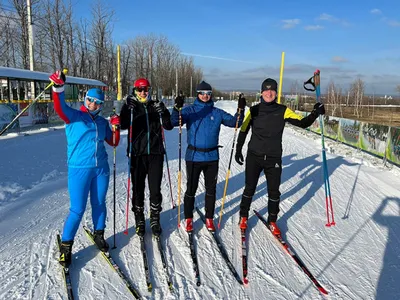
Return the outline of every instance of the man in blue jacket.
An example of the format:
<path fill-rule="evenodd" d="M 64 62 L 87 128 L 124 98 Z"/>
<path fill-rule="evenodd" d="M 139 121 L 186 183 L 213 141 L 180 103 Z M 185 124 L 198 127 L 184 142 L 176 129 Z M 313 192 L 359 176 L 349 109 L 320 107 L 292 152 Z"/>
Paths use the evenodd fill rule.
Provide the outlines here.
<path fill-rule="evenodd" d="M 219 135 L 221 124 L 234 128 L 239 117 L 238 127 L 242 124 L 246 102 L 244 97 L 240 97 L 238 103 L 238 111 L 234 116 L 222 110 L 215 107 L 212 98 L 212 87 L 207 83 L 203 81 L 196 87 L 197 93 L 197 97 L 193 104 L 182 109 L 184 100 L 178 97 L 175 101 L 175 105 L 171 117 L 171 122 L 173 126 L 179 126 L 179 110 L 181 114 L 182 125 L 186 123 L 187 135 L 187 141 L 188 147 L 185 155 L 187 175 L 187 187 L 184 198 L 184 211 L 186 222 L 186 229 L 188 232 L 193 230 L 193 215 L 195 196 L 201 172 L 203 172 L 205 180 L 206 195 L 205 196 L 205 208 L 206 226 L 208 230 L 215 231 L 215 227 L 213 221 L 216 197 L 216 187 L 218 175 L 218 162 L 219 158 L 218 147 Z"/>

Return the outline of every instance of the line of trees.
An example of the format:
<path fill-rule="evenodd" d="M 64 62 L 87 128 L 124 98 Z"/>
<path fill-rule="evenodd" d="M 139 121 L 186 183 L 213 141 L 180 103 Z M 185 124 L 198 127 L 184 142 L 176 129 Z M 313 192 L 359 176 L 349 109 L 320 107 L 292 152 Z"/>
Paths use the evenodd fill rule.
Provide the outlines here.
<path fill-rule="evenodd" d="M 51 72 L 68 66 L 70 75 L 101 80 L 109 86 L 110 90 L 117 90 L 117 46 L 112 37 L 115 13 L 103 0 L 94 0 L 88 16 L 84 19 L 76 20 L 71 0 L 31 0 L 34 37 L 34 69 L 38 71 Z M 178 47 L 174 45 L 164 36 L 152 35 L 137 36 L 121 44 L 121 76 L 123 95 L 128 94 L 135 78 L 142 77 L 148 78 L 155 89 L 162 89 L 163 95 L 176 95 L 176 70 L 178 73 L 178 89 L 183 91 L 185 95 L 190 95 L 196 84 L 202 80 L 203 72 L 201 68 L 195 66 L 193 58 L 182 55 Z M 0 0 L 0 65 L 10 67 L 29 69 L 29 45 L 27 4 L 26 0 L 9 0 L 6 5 Z"/>

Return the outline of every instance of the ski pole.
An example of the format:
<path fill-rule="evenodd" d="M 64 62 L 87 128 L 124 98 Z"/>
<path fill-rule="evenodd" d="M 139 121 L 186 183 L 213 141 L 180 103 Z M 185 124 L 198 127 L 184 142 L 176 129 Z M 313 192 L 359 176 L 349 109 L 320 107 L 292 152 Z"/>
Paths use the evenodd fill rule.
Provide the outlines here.
<path fill-rule="evenodd" d="M 324 129 L 323 116 L 319 114 L 319 120 L 321 135 L 322 152 L 323 168 L 324 179 L 325 195 L 326 209 L 327 221 L 326 226 L 333 226 L 336 224 L 334 220 L 333 206 L 330 188 L 328 168 L 327 166 L 326 151 L 324 140 Z M 321 71 L 317 70 L 314 72 L 314 76 L 304 83 L 304 88 L 309 91 L 316 91 L 316 102 L 320 102 L 320 72 Z M 306 85 L 311 84 L 314 88 L 307 88 Z"/>
<path fill-rule="evenodd" d="M 219 217 L 218 228 L 220 228 L 223 212 L 224 204 L 226 196 L 229 178 L 230 176 L 230 171 L 232 160 L 235 144 L 237 132 L 239 121 L 241 114 L 241 108 L 238 109 L 238 114 L 235 127 L 233 140 L 231 152 L 229 161 L 228 168 L 225 181 L 225 184 L 223 196 L 221 208 Z"/>
<path fill-rule="evenodd" d="M 23 114 L 34 104 L 42 97 L 46 90 L 47 90 L 55 84 L 52 82 L 50 82 L 38 96 L 28 105 L 23 109 L 21 111 L 9 124 L 0 131 L 0 136 L 8 130 L 22 115 Z M 64 68 L 62 72 L 63 72 L 65 76 L 68 72 L 68 68 Z"/>
<path fill-rule="evenodd" d="M 166 162 L 167 170 L 168 177 L 170 190 L 171 200 L 172 209 L 175 209 L 175 203 L 174 203 L 172 187 L 170 173 L 169 165 L 168 160 L 166 143 L 165 138 L 164 128 L 163 127 L 162 114 L 160 113 L 159 115 L 160 119 L 160 123 L 162 136 L 163 144 L 165 151 L 165 158 Z"/>
<path fill-rule="evenodd" d="M 180 226 L 180 209 L 181 191 L 181 145 L 182 127 L 182 122 L 181 107 L 179 110 L 179 137 L 178 150 L 179 148 L 178 155 L 179 159 L 178 176 L 178 229 Z"/>
<path fill-rule="evenodd" d="M 116 140 L 116 132 L 117 126 L 113 125 L 113 173 L 113 227 L 114 231 L 113 244 L 114 244 L 112 249 L 116 249 L 116 144 L 115 146 Z M 115 115 L 115 106 L 113 109 L 113 115 Z"/>
<path fill-rule="evenodd" d="M 124 232 L 125 235 L 129 234 L 128 233 L 129 211 L 130 193 L 131 173 L 131 169 L 132 149 L 132 132 L 133 120 L 133 116 L 134 112 L 132 108 L 131 107 L 130 125 L 129 129 L 130 131 L 129 135 L 128 160 L 128 174 L 127 191 L 127 195 L 126 214 L 126 228 Z"/>

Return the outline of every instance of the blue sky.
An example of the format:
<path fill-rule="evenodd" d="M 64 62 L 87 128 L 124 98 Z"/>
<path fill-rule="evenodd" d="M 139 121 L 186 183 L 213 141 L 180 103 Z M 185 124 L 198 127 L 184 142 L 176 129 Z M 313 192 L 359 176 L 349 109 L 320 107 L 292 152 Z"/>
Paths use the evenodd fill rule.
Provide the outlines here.
<path fill-rule="evenodd" d="M 119 43 L 139 35 L 152 33 L 164 35 L 186 55 L 193 55 L 196 65 L 203 68 L 205 79 L 218 89 L 259 89 L 263 79 L 270 77 L 279 80 L 279 72 L 282 51 L 285 51 L 285 66 L 283 82 L 283 90 L 288 91 L 295 80 L 301 83 L 309 78 L 317 68 L 321 70 L 321 83 L 323 91 L 331 80 L 347 89 L 350 82 L 359 77 L 365 81 L 367 92 L 395 94 L 395 88 L 400 82 L 400 0 L 387 0 L 375 1 L 365 0 L 275 1 L 265 1 L 207 0 L 199 1 L 185 0 L 155 1 L 149 0 L 141 1 L 116 0 L 111 2 L 115 12 L 114 39 Z M 80 0 L 72 0 L 78 15 L 84 16 L 94 1 Z"/>

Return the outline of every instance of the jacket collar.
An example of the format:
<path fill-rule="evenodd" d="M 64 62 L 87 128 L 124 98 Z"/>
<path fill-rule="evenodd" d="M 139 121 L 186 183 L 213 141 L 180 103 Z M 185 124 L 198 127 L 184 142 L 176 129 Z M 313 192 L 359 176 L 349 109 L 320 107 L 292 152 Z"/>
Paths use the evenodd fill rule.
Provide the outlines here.
<path fill-rule="evenodd" d="M 101 109 L 97 110 L 95 113 L 91 113 L 88 108 L 84 105 L 81 105 L 80 110 L 81 111 L 89 114 L 92 118 L 93 119 L 100 113 Z"/>
<path fill-rule="evenodd" d="M 195 107 L 196 106 L 203 107 L 213 107 L 214 105 L 214 103 L 212 99 L 211 98 L 208 102 L 204 102 L 202 101 L 198 98 L 196 98 L 194 102 Z"/>

